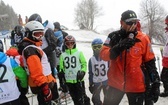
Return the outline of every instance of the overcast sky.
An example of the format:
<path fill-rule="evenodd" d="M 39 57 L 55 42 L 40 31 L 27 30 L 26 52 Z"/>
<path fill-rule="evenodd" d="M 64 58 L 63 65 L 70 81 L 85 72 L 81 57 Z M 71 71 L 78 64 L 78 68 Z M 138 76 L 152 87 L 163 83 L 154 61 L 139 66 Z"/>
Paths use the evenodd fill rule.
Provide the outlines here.
<path fill-rule="evenodd" d="M 14 11 L 18 14 L 21 14 L 22 18 L 25 19 L 25 16 L 29 16 L 34 13 L 37 13 L 41 15 L 43 19 L 43 22 L 48 19 L 49 20 L 54 22 L 59 20 L 60 24 L 67 26 L 70 29 L 76 28 L 73 22 L 74 22 L 74 8 L 76 8 L 77 3 L 78 3 L 82 0 L 2 0 L 6 3 L 4 4 L 8 4 L 13 7 Z M 102 29 L 114 28 L 114 29 L 119 27 L 120 25 L 120 17 L 123 11 L 124 12 L 126 10 L 131 9 L 129 10 L 134 10 L 137 14 L 138 16 L 140 5 L 141 0 L 95 0 L 97 1 L 99 6 L 102 7 L 104 15 L 100 17 L 99 18 L 96 22 L 97 29 L 101 30 Z M 160 4 L 168 11 L 168 8 L 166 8 L 166 4 L 168 4 L 168 0 L 159 0 Z"/>

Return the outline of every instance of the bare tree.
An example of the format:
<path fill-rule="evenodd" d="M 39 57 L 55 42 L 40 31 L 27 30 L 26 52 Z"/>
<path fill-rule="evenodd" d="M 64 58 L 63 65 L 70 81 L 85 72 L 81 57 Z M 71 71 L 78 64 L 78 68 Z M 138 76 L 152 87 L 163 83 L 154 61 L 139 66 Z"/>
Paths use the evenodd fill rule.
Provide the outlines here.
<path fill-rule="evenodd" d="M 85 28 L 91 30 L 93 30 L 94 26 L 94 23 L 95 19 L 101 15 L 102 15 L 101 11 L 102 9 L 103 8 L 99 7 L 96 1 L 97 0 L 82 0 L 81 2 L 77 4 L 77 8 L 75 10 L 75 22 L 80 29 L 80 27 Z"/>
<path fill-rule="evenodd" d="M 140 5 L 141 9 L 140 7 L 140 14 L 139 16 L 141 20 L 142 26 L 144 26 L 143 29 L 147 34 L 151 37 L 152 41 L 158 42 L 163 44 L 166 41 L 164 37 L 164 20 L 166 16 L 166 12 L 165 10 L 158 1 L 159 0 L 143 0 Z"/>

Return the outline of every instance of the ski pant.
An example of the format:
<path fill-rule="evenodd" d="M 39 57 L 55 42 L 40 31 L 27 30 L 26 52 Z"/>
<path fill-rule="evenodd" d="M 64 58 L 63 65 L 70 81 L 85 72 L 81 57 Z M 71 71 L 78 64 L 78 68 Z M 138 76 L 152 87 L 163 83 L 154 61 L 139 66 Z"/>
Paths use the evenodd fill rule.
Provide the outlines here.
<path fill-rule="evenodd" d="M 27 97 L 26 98 L 26 94 L 28 93 L 28 87 L 26 88 L 21 87 L 20 82 L 21 81 L 17 80 L 17 85 L 19 90 L 21 94 L 19 97 L 21 105 L 30 105 Z"/>
<path fill-rule="evenodd" d="M 18 97 L 18 99 L 8 102 L 1 104 L 0 105 L 23 105 L 20 103 L 20 99 Z"/>
<path fill-rule="evenodd" d="M 39 92 L 41 93 L 37 94 L 38 105 L 51 105 L 51 101 L 46 102 L 44 99 L 42 92 Z"/>
<path fill-rule="evenodd" d="M 58 75 L 59 82 L 61 89 L 62 87 L 62 92 L 65 92 L 63 93 L 68 92 L 68 88 L 65 82 L 65 78 L 59 75 L 60 73 L 59 68 L 60 70 L 60 65 L 57 65 Z"/>
<path fill-rule="evenodd" d="M 104 85 L 95 85 L 93 88 L 93 90 L 92 101 L 94 105 L 102 105 L 102 102 L 100 98 L 100 93 L 102 89 L 103 91 L 104 96 L 105 95 L 107 91 L 106 88 L 108 86 Z"/>
<path fill-rule="evenodd" d="M 129 93 L 131 92 L 127 93 L 126 93 L 115 88 L 109 86 L 106 88 L 108 92 L 106 93 L 105 98 L 103 105 L 119 105 L 119 104 L 121 101 L 124 95 L 125 94 L 126 94 L 128 99 L 129 105 L 143 105 L 144 96 L 144 92 L 142 93 Z"/>
<path fill-rule="evenodd" d="M 68 88 L 71 96 L 74 103 L 74 105 L 90 105 L 90 99 L 86 94 L 85 89 L 85 85 L 83 80 L 82 82 L 74 83 L 67 83 Z"/>
<path fill-rule="evenodd" d="M 51 88 L 52 96 L 52 100 L 54 100 L 58 99 L 59 95 L 58 91 L 57 84 L 55 81 L 54 84 L 53 88 Z"/>
<path fill-rule="evenodd" d="M 163 67 L 161 74 L 161 81 L 163 82 L 164 92 L 168 92 L 168 68 Z"/>

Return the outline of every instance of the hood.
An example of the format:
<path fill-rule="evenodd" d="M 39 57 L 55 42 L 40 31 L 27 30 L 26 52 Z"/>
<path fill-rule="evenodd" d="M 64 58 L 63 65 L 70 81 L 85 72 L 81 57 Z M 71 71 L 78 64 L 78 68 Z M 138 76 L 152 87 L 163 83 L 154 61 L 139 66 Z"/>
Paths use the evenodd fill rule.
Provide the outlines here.
<path fill-rule="evenodd" d="M 0 64 L 4 63 L 6 61 L 7 57 L 5 53 L 1 52 L 0 53 Z"/>
<path fill-rule="evenodd" d="M 6 51 L 6 54 L 9 56 L 15 56 L 19 55 L 17 48 L 13 47 L 12 47 Z"/>
<path fill-rule="evenodd" d="M 47 20 L 43 23 L 43 25 L 45 28 L 46 29 L 50 28 L 50 29 L 54 30 L 54 24 L 51 22 Z"/>

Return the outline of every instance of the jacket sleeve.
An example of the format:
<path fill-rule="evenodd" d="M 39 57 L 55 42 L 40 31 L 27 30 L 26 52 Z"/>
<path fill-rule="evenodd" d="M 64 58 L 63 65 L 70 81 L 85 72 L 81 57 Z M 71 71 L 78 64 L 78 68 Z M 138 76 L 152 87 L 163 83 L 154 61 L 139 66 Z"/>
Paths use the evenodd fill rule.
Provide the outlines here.
<path fill-rule="evenodd" d="M 25 70 L 20 66 L 19 66 L 15 60 L 13 59 L 11 59 L 11 62 L 14 73 L 19 80 L 21 84 L 21 85 L 23 88 L 27 88 L 28 84 L 27 78 L 27 74 Z"/>
<path fill-rule="evenodd" d="M 80 52 L 80 56 L 81 68 L 82 71 L 86 72 L 87 68 L 87 63 L 85 58 L 82 52 Z"/>
<path fill-rule="evenodd" d="M 92 65 L 91 59 L 89 59 L 88 66 L 89 73 L 88 71 L 89 75 L 89 83 L 92 84 L 93 82 L 93 78 Z"/>
<path fill-rule="evenodd" d="M 142 58 L 144 61 L 145 67 L 148 71 L 151 79 L 151 82 L 155 83 L 155 82 L 159 83 L 160 82 L 160 78 L 158 73 L 157 70 L 155 62 L 156 60 L 155 59 L 154 52 L 153 52 L 151 44 L 148 36 L 146 35 L 145 35 L 142 40 L 144 49 L 143 52 L 143 58 Z"/>
<path fill-rule="evenodd" d="M 102 48 L 100 52 L 100 58 L 104 60 L 104 61 L 108 61 L 111 60 L 111 56 L 112 56 L 110 52 L 110 51 L 112 47 L 113 44 L 113 46 L 117 43 L 119 42 L 116 40 L 112 41 L 112 39 L 117 39 L 115 38 L 116 34 L 115 36 L 116 32 L 111 32 L 113 33 L 110 33 L 104 43 Z"/>
<path fill-rule="evenodd" d="M 60 69 L 59 71 L 62 72 L 64 72 L 64 66 L 63 57 L 61 53 L 59 60 L 60 59 L 59 61 Z"/>
<path fill-rule="evenodd" d="M 27 61 L 28 68 L 31 75 L 30 75 L 33 81 L 37 86 L 41 86 L 42 84 L 47 83 L 47 77 L 45 76 L 44 75 L 42 71 L 42 67 L 40 59 L 37 55 L 32 55 L 28 57 L 26 61 Z"/>
<path fill-rule="evenodd" d="M 57 40 L 55 36 L 54 37 L 54 33 L 50 28 L 46 30 L 48 31 L 45 32 L 45 37 L 48 44 L 48 46 L 42 50 L 45 52 L 48 56 L 50 53 L 50 52 L 54 51 L 57 45 Z"/>
<path fill-rule="evenodd" d="M 24 50 L 24 57 L 25 57 L 29 72 L 31 75 L 29 75 L 30 77 L 37 86 L 41 86 L 43 84 L 48 82 L 48 81 L 47 77 L 43 74 L 41 61 L 42 53 L 43 55 L 42 51 L 38 50 L 37 48 L 29 47 L 28 48 Z"/>

